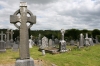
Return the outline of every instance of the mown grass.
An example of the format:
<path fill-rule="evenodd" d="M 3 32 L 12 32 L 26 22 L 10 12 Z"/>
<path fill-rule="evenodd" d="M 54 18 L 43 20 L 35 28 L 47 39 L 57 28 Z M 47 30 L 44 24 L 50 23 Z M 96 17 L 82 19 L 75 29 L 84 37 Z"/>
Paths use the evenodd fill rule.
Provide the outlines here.
<path fill-rule="evenodd" d="M 42 56 L 42 54 L 39 50 L 38 52 L 38 47 L 34 46 L 34 47 L 30 49 L 30 54 L 33 59 L 37 59 L 42 60 L 47 64 L 48 64 L 48 66 L 52 63 L 57 65 L 58 66 L 100 66 L 100 46 L 98 43 L 98 45 L 86 47 L 79 49 L 77 47 L 73 46 L 67 46 L 67 48 L 71 48 L 71 51 L 69 51 L 65 53 L 56 54 L 54 55 L 48 53 L 47 52 L 45 56 Z M 0 53 L 0 64 L 3 63 L 13 63 L 17 60 L 15 59 L 19 57 L 19 53 L 17 52 L 12 51 L 11 49 L 7 49 L 6 53 Z"/>

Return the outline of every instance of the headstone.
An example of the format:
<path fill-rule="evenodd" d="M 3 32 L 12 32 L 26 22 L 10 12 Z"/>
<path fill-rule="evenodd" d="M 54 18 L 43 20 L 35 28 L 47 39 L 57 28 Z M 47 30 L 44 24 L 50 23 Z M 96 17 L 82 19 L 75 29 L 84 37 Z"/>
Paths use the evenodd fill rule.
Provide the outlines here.
<path fill-rule="evenodd" d="M 12 47 L 14 43 L 13 40 L 13 35 L 14 33 L 12 29 L 10 33 L 11 37 L 11 40 L 10 41 Z"/>
<path fill-rule="evenodd" d="M 59 41 L 56 37 L 55 42 L 55 44 L 59 44 Z"/>
<path fill-rule="evenodd" d="M 54 40 L 54 35 L 52 35 L 52 43 L 53 47 L 55 47 Z"/>
<path fill-rule="evenodd" d="M 29 40 L 29 48 L 33 48 L 32 47 L 34 43 L 30 38 Z"/>
<path fill-rule="evenodd" d="M 66 52 L 67 51 L 66 46 L 66 41 L 64 40 L 64 36 L 65 30 L 63 29 L 61 29 L 62 36 L 62 40 L 60 42 L 59 47 L 59 51 L 62 52 Z"/>
<path fill-rule="evenodd" d="M 18 49 L 18 44 L 14 43 L 12 49 L 14 51 L 18 51 L 19 47 Z"/>
<path fill-rule="evenodd" d="M 42 45 L 39 47 L 42 49 L 46 49 L 44 48 L 48 47 L 48 38 L 44 36 L 42 39 Z"/>
<path fill-rule="evenodd" d="M 30 37 L 32 41 L 33 37 L 33 36 L 31 35 Z"/>
<path fill-rule="evenodd" d="M 89 42 L 91 46 L 95 46 L 94 45 L 92 38 L 89 38 Z"/>
<path fill-rule="evenodd" d="M 70 43 L 70 45 L 75 45 L 75 41 L 73 40 L 71 40 Z"/>
<path fill-rule="evenodd" d="M 10 32 L 8 28 L 6 33 L 7 35 L 6 47 L 7 48 L 11 48 L 11 44 L 9 38 Z"/>
<path fill-rule="evenodd" d="M 13 35 L 14 33 L 12 29 L 10 33 L 11 35 L 11 40 L 10 40 L 12 44 L 13 40 Z"/>
<path fill-rule="evenodd" d="M 90 45 L 88 35 L 86 32 L 85 44 L 85 46 L 89 46 Z"/>
<path fill-rule="evenodd" d="M 96 44 L 100 43 L 99 42 L 97 37 L 96 35 L 95 40 Z"/>
<path fill-rule="evenodd" d="M 79 46 L 79 48 L 83 47 L 84 43 L 84 37 L 82 33 L 80 35 Z"/>
<path fill-rule="evenodd" d="M 53 39 L 49 39 L 49 47 L 53 47 L 52 40 Z"/>
<path fill-rule="evenodd" d="M 0 47 L 0 52 L 5 52 L 6 51 L 5 44 L 4 39 L 3 41 L 3 36 L 5 36 L 5 33 L 4 35 L 3 30 L 0 35 L 1 35 Z"/>
<path fill-rule="evenodd" d="M 20 42 L 18 41 L 20 40 L 18 35 L 15 39 L 15 43 L 19 45 Z"/>
<path fill-rule="evenodd" d="M 19 51 L 20 59 L 17 60 L 15 64 L 15 66 L 34 66 L 34 62 L 32 58 L 30 58 L 29 47 L 29 43 L 28 38 L 29 40 L 28 36 L 29 38 L 28 30 L 31 26 L 32 27 L 33 24 L 36 23 L 36 16 L 33 15 L 31 11 L 27 9 L 27 3 L 25 2 L 21 2 L 20 5 L 20 9 L 16 11 L 13 15 L 10 15 L 10 23 L 13 23 L 20 31 L 20 38 Z M 21 24 L 19 27 L 17 24 L 17 22 L 20 22 Z M 28 27 L 26 23 L 29 22 L 30 24 Z M 29 16 L 31 17 L 27 17 L 27 14 L 31 15 Z M 19 14 L 20 14 L 20 16 L 16 16 Z"/>
<path fill-rule="evenodd" d="M 38 39 L 39 46 L 41 46 L 41 42 L 42 44 L 41 39 L 41 34 L 39 34 L 39 41 Z"/>
<path fill-rule="evenodd" d="M 44 57 L 45 53 L 45 50 L 42 50 L 42 54 Z"/>

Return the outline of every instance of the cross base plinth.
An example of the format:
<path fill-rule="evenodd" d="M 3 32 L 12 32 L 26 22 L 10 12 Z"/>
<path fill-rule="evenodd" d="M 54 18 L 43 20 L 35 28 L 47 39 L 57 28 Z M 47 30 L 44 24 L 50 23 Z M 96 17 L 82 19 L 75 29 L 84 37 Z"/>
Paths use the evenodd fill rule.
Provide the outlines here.
<path fill-rule="evenodd" d="M 34 60 L 31 58 L 29 59 L 19 60 L 21 59 L 16 60 L 15 65 L 16 66 L 36 66 L 34 64 Z"/>

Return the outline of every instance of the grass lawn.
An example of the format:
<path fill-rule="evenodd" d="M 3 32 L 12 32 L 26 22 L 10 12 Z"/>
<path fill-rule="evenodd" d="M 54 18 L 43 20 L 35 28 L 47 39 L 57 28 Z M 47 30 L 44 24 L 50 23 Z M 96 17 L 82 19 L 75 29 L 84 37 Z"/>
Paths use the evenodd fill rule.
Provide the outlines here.
<path fill-rule="evenodd" d="M 100 66 L 100 44 L 98 44 L 98 45 L 86 47 L 79 49 L 77 47 L 73 46 L 67 46 L 67 48 L 71 48 L 71 51 L 69 51 L 65 53 L 56 54 L 54 55 L 48 53 L 47 52 L 45 56 L 42 56 L 42 54 L 39 50 L 38 52 L 38 47 L 34 46 L 34 47 L 30 49 L 30 54 L 33 59 L 37 59 L 42 60 L 48 65 L 46 66 L 51 66 L 52 63 L 57 65 L 58 66 Z M 19 53 L 17 52 L 12 51 L 11 49 L 6 49 L 8 50 L 4 53 L 0 53 L 0 64 L 8 64 L 13 63 L 17 60 L 15 59 L 19 57 Z"/>

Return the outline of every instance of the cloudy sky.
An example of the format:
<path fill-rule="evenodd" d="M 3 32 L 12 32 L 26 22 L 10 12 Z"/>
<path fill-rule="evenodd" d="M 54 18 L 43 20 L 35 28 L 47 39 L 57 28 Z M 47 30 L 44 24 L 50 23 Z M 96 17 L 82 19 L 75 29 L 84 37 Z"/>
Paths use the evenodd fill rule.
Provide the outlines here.
<path fill-rule="evenodd" d="M 100 29 L 100 0 L 0 0 L 0 29 L 5 28 L 14 29 L 18 29 L 12 24 L 10 24 L 10 15 L 12 15 L 15 11 L 19 9 L 19 6 L 20 2 L 27 2 L 28 6 L 28 8 L 33 14 L 37 16 L 37 17 L 36 21 L 37 20 L 36 24 L 35 24 L 30 28 L 33 30 L 59 30 L 63 28 L 64 29 L 73 29 L 71 28 L 80 29 L 86 29 L 91 30 L 96 29 Z"/>

